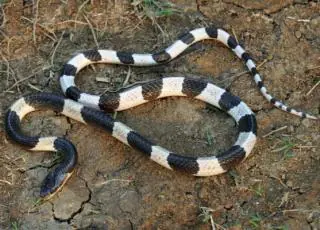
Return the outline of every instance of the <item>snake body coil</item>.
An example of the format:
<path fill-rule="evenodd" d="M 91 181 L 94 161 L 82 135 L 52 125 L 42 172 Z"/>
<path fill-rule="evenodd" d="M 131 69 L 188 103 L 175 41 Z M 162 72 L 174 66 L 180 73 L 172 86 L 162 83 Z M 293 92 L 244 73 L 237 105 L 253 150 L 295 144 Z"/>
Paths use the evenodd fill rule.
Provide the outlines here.
<path fill-rule="evenodd" d="M 26 96 L 19 99 L 12 105 L 6 115 L 5 128 L 8 135 L 11 139 L 35 151 L 58 151 L 62 153 L 63 159 L 61 163 L 48 174 L 41 188 L 40 197 L 50 197 L 59 190 L 72 173 L 77 161 L 77 152 L 72 143 L 65 139 L 57 137 L 33 137 L 25 136 L 20 130 L 20 122 L 27 113 L 46 107 L 83 123 L 97 125 L 122 142 L 144 153 L 154 161 L 167 168 L 175 170 L 181 170 L 196 176 L 208 176 L 223 173 L 240 162 L 249 155 L 256 141 L 256 132 L 257 128 L 255 116 L 248 106 L 237 97 L 216 86 L 209 81 L 200 79 L 183 77 L 166 77 L 134 85 L 124 90 L 107 94 L 101 97 L 85 93 L 76 87 L 74 81 L 76 73 L 86 66 L 93 63 L 105 63 L 147 66 L 168 62 L 180 54 L 188 47 L 194 43 L 204 39 L 216 39 L 232 49 L 235 54 L 244 61 L 264 97 L 276 107 L 293 114 L 305 118 L 318 119 L 313 116 L 290 108 L 270 95 L 263 84 L 260 76 L 252 59 L 236 41 L 233 37 L 223 30 L 210 27 L 211 28 L 201 28 L 193 30 L 183 36 L 169 47 L 157 54 L 134 54 L 109 50 L 90 50 L 79 54 L 72 58 L 64 67 L 60 82 L 63 92 L 72 100 L 50 93 L 39 93 Z M 184 96 L 198 99 L 215 106 L 225 111 L 234 118 L 238 125 L 239 135 L 237 140 L 232 147 L 216 156 L 200 157 L 187 157 L 176 154 L 153 143 L 122 123 L 115 120 L 109 115 L 101 111 L 121 111 L 150 101 L 171 96 Z"/>

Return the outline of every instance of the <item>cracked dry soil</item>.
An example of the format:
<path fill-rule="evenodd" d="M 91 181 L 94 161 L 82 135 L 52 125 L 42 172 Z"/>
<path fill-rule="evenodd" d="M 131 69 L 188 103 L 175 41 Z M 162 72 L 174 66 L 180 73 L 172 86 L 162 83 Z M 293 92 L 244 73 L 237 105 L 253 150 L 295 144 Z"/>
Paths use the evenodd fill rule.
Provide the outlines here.
<path fill-rule="evenodd" d="M 320 229 L 319 122 L 299 119 L 273 108 L 262 98 L 248 73 L 232 78 L 245 70 L 243 64 L 226 48 L 214 41 L 207 41 L 196 44 L 184 55 L 165 65 L 147 68 L 130 67 L 130 83 L 156 78 L 165 75 L 195 75 L 212 80 L 240 97 L 256 112 L 259 129 L 258 140 L 251 157 L 230 172 L 214 177 L 196 178 L 162 168 L 134 150 L 117 141 L 98 128 L 86 126 L 50 111 L 43 111 L 31 114 L 23 121 L 23 131 L 30 134 L 65 136 L 75 144 L 79 153 L 79 162 L 76 172 L 57 196 L 42 205 L 38 203 L 40 185 L 47 172 L 58 162 L 59 156 L 44 152 L 29 152 L 7 140 L 3 129 L 3 117 L 7 108 L 20 96 L 40 90 L 51 92 L 61 92 L 57 79 L 63 65 L 75 52 L 96 47 L 93 30 L 100 48 L 139 52 L 154 52 L 172 43 L 178 36 L 191 29 L 208 25 L 224 28 L 234 35 L 259 64 L 264 63 L 259 69 L 270 92 L 290 105 L 319 115 L 320 87 L 316 88 L 306 96 L 309 91 L 319 80 L 320 14 L 320 5 L 318 1 L 290 0 L 279 1 L 211 0 L 173 0 L 179 12 L 169 16 L 157 18 L 155 24 L 146 18 L 140 18 L 129 1 L 88 1 L 84 4 L 76 1 L 40 1 L 37 10 L 37 25 L 33 38 L 35 7 L 22 5 L 22 1 L 11 0 L 2 5 L 1 61 L 0 130 L 0 229 L 211 229 L 210 216 L 218 229 Z M 117 114 L 117 118 L 164 147 L 189 156 L 215 154 L 233 144 L 237 134 L 233 120 L 225 114 L 198 101 L 179 98 L 169 98 L 146 104 Z M 101 65 L 85 68 L 77 77 L 77 84 L 86 91 L 96 94 L 120 88 L 129 70 L 127 66 Z M 203 215 L 201 207 L 212 209 L 207 215 Z M 95 81 L 97 77 L 104 78 L 108 83 Z M 270 131 L 282 129 L 265 137 Z M 90 27 L 83 15 L 90 19 Z M 22 81 L 14 87 L 10 87 L 17 81 Z"/>

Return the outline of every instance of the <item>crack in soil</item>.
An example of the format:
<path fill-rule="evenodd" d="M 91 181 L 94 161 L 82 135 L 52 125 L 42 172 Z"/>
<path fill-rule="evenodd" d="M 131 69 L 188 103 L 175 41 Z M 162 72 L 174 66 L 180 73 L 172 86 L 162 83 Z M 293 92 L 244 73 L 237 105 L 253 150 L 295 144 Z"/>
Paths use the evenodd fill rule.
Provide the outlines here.
<path fill-rule="evenodd" d="M 51 169 L 61 162 L 60 160 L 59 162 L 60 157 L 53 159 L 52 163 L 50 164 L 37 164 L 26 169 L 21 168 L 20 167 L 17 171 L 22 174 L 23 174 L 29 171 L 38 169 L 39 168 L 44 168 L 49 170 Z"/>
<path fill-rule="evenodd" d="M 18 171 L 23 174 L 29 171 L 34 170 L 40 168 L 50 169 L 54 167 L 55 166 L 61 162 L 53 162 L 53 163 L 49 165 L 39 164 L 32 166 L 26 169 L 19 169 Z"/>
<path fill-rule="evenodd" d="M 52 206 L 52 216 L 55 221 L 62 223 L 66 223 L 71 224 L 71 222 L 75 217 L 76 216 L 82 212 L 84 208 L 85 204 L 90 203 L 92 196 L 92 191 L 89 186 L 87 181 L 83 178 L 79 176 L 78 177 L 79 179 L 83 181 L 84 181 L 87 191 L 88 189 L 89 194 L 87 199 L 81 202 L 80 208 L 71 214 L 69 218 L 65 219 L 57 217 L 55 214 L 54 204 L 50 202 Z M 72 202 L 71 200 L 70 202 Z"/>

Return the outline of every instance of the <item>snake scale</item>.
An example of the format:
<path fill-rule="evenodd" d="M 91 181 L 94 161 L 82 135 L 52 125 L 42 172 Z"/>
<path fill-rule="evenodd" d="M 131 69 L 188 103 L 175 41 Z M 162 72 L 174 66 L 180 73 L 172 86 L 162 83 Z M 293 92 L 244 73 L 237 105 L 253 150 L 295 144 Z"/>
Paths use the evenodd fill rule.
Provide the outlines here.
<path fill-rule="evenodd" d="M 193 29 L 182 36 L 169 47 L 157 53 L 151 54 L 141 54 L 115 51 L 111 50 L 88 50 L 76 55 L 65 64 L 59 80 L 63 92 L 69 99 L 62 96 L 50 93 L 38 93 L 25 96 L 17 100 L 8 110 L 5 120 L 5 129 L 9 138 L 33 151 L 47 151 L 62 152 L 63 159 L 46 177 L 40 189 L 40 196 L 47 199 L 53 196 L 63 186 L 74 170 L 77 163 L 77 150 L 71 142 L 61 137 L 49 137 L 27 136 L 22 133 L 20 127 L 21 121 L 26 114 L 39 109 L 51 109 L 85 124 L 92 124 L 102 128 L 120 141 L 142 152 L 152 160 L 169 169 L 182 171 L 197 176 L 207 176 L 221 174 L 233 167 L 249 155 L 255 144 L 257 136 L 257 127 L 255 115 L 245 103 L 235 96 L 207 80 L 197 78 L 181 77 L 166 77 L 132 85 L 132 86 L 116 92 L 110 92 L 102 96 L 92 95 L 81 91 L 75 84 L 75 76 L 83 68 L 94 63 L 101 63 L 120 64 L 138 66 L 148 66 L 166 63 L 175 58 L 193 44 L 204 39 L 216 39 L 232 50 L 245 64 L 263 96 L 276 107 L 280 109 L 303 118 L 318 119 L 317 117 L 292 109 L 270 95 L 263 83 L 255 64 L 251 57 L 238 43 L 235 38 L 223 30 L 212 27 Z M 230 148 L 216 156 L 198 157 L 188 157 L 175 153 L 155 144 L 124 124 L 114 119 L 106 112 L 119 111 L 125 110 L 153 100 L 172 96 L 180 96 L 194 98 L 210 104 L 226 112 L 233 117 L 237 124 L 239 134 L 237 140 Z"/>

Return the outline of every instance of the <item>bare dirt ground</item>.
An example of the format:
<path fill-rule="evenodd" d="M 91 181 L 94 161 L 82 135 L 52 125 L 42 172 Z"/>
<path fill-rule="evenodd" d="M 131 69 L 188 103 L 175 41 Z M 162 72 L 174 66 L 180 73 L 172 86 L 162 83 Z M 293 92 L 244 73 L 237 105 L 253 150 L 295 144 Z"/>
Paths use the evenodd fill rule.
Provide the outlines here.
<path fill-rule="evenodd" d="M 28 116 L 23 123 L 23 130 L 29 134 L 65 136 L 75 144 L 79 153 L 79 162 L 76 173 L 55 198 L 48 202 L 39 205 L 39 190 L 41 183 L 57 156 L 50 153 L 27 151 L 6 139 L 3 124 L 3 117 L 10 104 L 23 95 L 38 91 L 62 93 L 57 80 L 64 63 L 74 54 L 85 49 L 100 48 L 139 52 L 155 52 L 169 45 L 180 35 L 192 29 L 209 25 L 223 28 L 235 35 L 260 66 L 261 73 L 270 92 L 290 105 L 310 112 L 319 116 L 320 89 L 317 85 L 320 79 L 320 5 L 319 1 L 296 0 L 270 1 L 225 0 L 171 1 L 176 6 L 164 6 L 158 1 L 134 1 L 135 5 L 126 0 L 86 1 L 30 1 L 1 1 L 0 53 L 1 57 L 0 74 L 0 117 L 0 229 L 280 229 L 320 229 L 320 156 L 319 152 L 320 132 L 319 122 L 303 120 L 273 108 L 261 95 L 241 62 L 226 48 L 214 41 L 201 42 L 190 48 L 187 54 L 165 65 L 148 68 L 108 65 L 95 65 L 84 70 L 77 76 L 77 84 L 86 91 L 97 94 L 121 88 L 128 75 L 130 83 L 171 75 L 198 76 L 211 80 L 242 98 L 256 112 L 259 129 L 257 144 L 249 158 L 233 170 L 220 176 L 197 178 L 165 169 L 96 128 L 86 126 L 50 111 L 37 112 Z M 188 155 L 215 154 L 231 146 L 237 135 L 233 120 L 222 112 L 208 107 L 199 101 L 177 98 L 169 98 L 140 106 L 117 114 L 117 118 L 164 147 Z"/>

